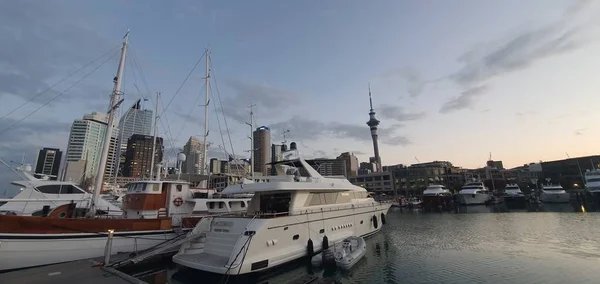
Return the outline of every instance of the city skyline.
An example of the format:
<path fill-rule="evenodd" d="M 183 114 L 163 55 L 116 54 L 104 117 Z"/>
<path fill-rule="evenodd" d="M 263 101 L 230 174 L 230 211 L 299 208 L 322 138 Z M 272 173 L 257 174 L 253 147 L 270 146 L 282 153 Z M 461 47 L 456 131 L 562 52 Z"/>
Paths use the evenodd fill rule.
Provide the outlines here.
<path fill-rule="evenodd" d="M 160 136 L 165 138 L 165 148 L 181 148 L 189 136 L 199 136 L 203 131 L 203 109 L 194 103 L 203 86 L 203 70 L 197 70 L 171 103 L 176 90 L 207 47 L 211 50 L 214 76 L 213 97 L 219 89 L 224 108 L 211 109 L 209 158 L 217 155 L 221 142 L 216 117 L 225 112 L 237 156 L 249 149 L 246 106 L 255 103 L 256 126 L 265 125 L 271 128 L 273 145 L 283 141 L 282 132 L 288 129 L 287 140 L 297 142 L 302 155 L 309 157 L 335 157 L 343 152 L 354 152 L 362 163 L 374 154 L 368 126 L 368 86 L 370 82 L 377 117 L 382 165 L 411 164 L 421 161 L 446 160 L 466 168 L 483 167 L 491 151 L 494 160 L 502 160 L 508 168 L 542 160 L 551 160 L 595 154 L 595 141 L 599 136 L 597 127 L 591 123 L 600 83 L 594 77 L 600 67 L 600 60 L 595 52 L 599 46 L 593 33 L 598 30 L 598 3 L 591 1 L 529 1 L 526 7 L 519 0 L 488 4 L 466 1 L 451 3 L 402 3 L 395 1 L 364 3 L 356 1 L 321 3 L 315 6 L 304 3 L 236 3 L 180 2 L 171 4 L 132 2 L 115 12 L 116 1 L 101 4 L 61 1 L 51 3 L 3 2 L 1 11 L 12 11 L 0 18 L 7 44 L 0 49 L 0 59 L 8 73 L 0 73 L 0 118 L 0 131 L 16 125 L 0 137 L 0 159 L 20 161 L 23 150 L 33 159 L 33 153 L 44 147 L 66 149 L 70 123 L 85 113 L 106 111 L 116 65 L 114 58 L 72 89 L 68 88 L 91 69 L 58 84 L 53 90 L 33 99 L 37 94 L 118 44 L 127 28 L 131 27 L 130 58 L 126 70 L 122 109 L 141 98 L 149 99 L 148 109 L 153 109 L 152 99 L 157 91 L 164 93 L 161 107 L 170 106 L 160 119 Z M 36 35 L 38 29 L 45 31 L 50 37 Z M 156 45 L 157 38 L 172 45 Z M 135 16 L 140 9 L 146 17 Z M 39 46 L 48 47 L 40 53 Z"/>

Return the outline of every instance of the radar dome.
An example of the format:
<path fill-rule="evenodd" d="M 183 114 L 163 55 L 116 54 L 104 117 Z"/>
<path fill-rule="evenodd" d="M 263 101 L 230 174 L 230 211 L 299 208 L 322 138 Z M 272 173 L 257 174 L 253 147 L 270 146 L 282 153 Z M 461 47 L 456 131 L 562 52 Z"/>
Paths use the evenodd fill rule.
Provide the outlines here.
<path fill-rule="evenodd" d="M 26 172 L 31 172 L 32 170 L 32 166 L 28 164 L 26 164 L 25 166 L 24 164 L 23 171 Z"/>
<path fill-rule="evenodd" d="M 186 161 L 186 155 L 183 153 L 179 153 L 177 157 L 178 161 L 182 161 L 180 162 Z"/>

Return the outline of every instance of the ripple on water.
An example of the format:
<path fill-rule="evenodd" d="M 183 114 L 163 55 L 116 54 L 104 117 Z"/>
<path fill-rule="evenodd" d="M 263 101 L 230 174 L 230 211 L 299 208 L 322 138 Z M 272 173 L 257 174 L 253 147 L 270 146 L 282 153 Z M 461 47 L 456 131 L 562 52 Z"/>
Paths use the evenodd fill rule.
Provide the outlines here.
<path fill-rule="evenodd" d="M 349 272 L 337 272 L 325 275 L 318 283 L 450 283 L 491 283 L 498 284 L 511 283 L 598 283 L 600 272 L 597 268 L 600 260 L 600 243 L 596 241 L 600 235 L 600 213 L 509 213 L 487 214 L 426 214 L 402 213 L 391 209 L 386 219 L 387 223 L 382 232 L 368 239 L 366 256 Z M 268 283 L 288 283 L 299 276 L 308 274 L 306 267 L 295 267 L 272 279 Z M 197 283 L 198 277 L 192 277 L 182 283 Z M 324 271 L 316 271 L 320 276 Z"/>

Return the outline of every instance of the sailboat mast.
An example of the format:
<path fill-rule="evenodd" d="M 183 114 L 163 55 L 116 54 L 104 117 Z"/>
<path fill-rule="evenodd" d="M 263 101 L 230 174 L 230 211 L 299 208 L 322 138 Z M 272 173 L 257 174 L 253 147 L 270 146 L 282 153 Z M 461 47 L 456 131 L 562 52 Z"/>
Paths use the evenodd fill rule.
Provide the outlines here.
<path fill-rule="evenodd" d="M 205 52 L 206 61 L 205 94 L 206 95 L 204 108 L 204 127 L 203 148 L 203 153 L 201 159 L 200 174 L 206 175 L 206 160 L 208 152 L 208 147 L 207 143 L 208 143 L 207 139 L 209 134 L 209 110 L 210 96 L 209 92 L 210 88 L 210 54 L 208 48 Z M 208 183 L 206 180 L 202 182 L 202 187 L 206 188 Z"/>
<path fill-rule="evenodd" d="M 122 76 L 124 71 L 126 54 L 128 43 L 129 29 L 124 37 L 119 64 L 116 76 L 114 79 L 114 86 L 110 102 L 110 109 L 108 115 L 108 119 L 104 142 L 96 176 L 94 187 L 94 192 L 90 214 L 95 214 L 96 210 L 96 202 L 100 197 L 100 193 L 103 182 L 103 178 L 111 142 L 113 128 L 114 118 L 120 102 L 121 92 Z"/>
<path fill-rule="evenodd" d="M 160 96 L 160 92 L 157 92 L 156 100 L 155 105 L 155 111 L 154 128 L 153 135 L 152 154 L 151 158 L 150 177 L 151 181 L 154 177 L 155 158 L 156 154 L 156 147 L 157 131 L 158 129 L 157 124 L 159 116 L 158 113 L 158 107 Z M 160 175 L 160 173 L 157 174 Z"/>

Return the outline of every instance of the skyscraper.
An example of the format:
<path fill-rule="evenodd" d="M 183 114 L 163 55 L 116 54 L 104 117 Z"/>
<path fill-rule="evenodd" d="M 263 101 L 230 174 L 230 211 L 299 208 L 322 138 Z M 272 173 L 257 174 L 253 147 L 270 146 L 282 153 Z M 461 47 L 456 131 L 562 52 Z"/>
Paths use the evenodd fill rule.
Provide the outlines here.
<path fill-rule="evenodd" d="M 75 182 L 80 181 L 83 176 L 71 176 L 67 173 L 75 173 L 82 172 L 87 177 L 92 177 L 96 175 L 101 154 L 107 127 L 107 120 L 106 114 L 94 112 L 93 113 L 84 115 L 82 119 L 74 121 L 72 125 L 66 155 L 66 171 L 65 180 L 70 180 Z M 117 144 L 117 131 L 113 131 L 104 176 L 111 176 L 114 171 L 114 166 Z M 83 165 L 84 169 L 69 169 L 69 167 L 82 167 Z M 83 159 L 86 163 L 80 163 Z"/>
<path fill-rule="evenodd" d="M 182 163 L 182 173 L 195 174 L 201 173 L 201 168 L 207 166 L 204 165 L 203 152 L 203 143 L 198 137 L 191 136 L 188 141 L 185 145 L 183 151 L 186 156 L 186 161 Z"/>
<path fill-rule="evenodd" d="M 370 118 L 367 124 L 370 128 L 370 130 L 373 142 L 374 152 L 374 156 L 376 167 L 375 171 L 380 173 L 381 169 L 381 159 L 379 154 L 378 141 L 378 126 L 380 122 L 380 121 L 376 119 L 375 114 L 376 114 L 373 108 L 372 101 L 371 91 L 369 85 L 369 93 L 370 109 L 369 116 Z"/>
<path fill-rule="evenodd" d="M 55 148 L 44 148 L 39 151 L 36 163 L 35 173 L 40 174 L 49 175 L 54 176 L 49 178 L 52 180 L 56 180 L 59 173 L 60 164 L 61 164 L 62 153 L 59 149 Z"/>
<path fill-rule="evenodd" d="M 265 126 L 261 126 L 254 131 L 253 135 L 254 141 L 253 140 L 254 150 L 254 167 L 253 171 L 258 173 L 262 173 L 263 175 L 267 175 L 267 169 L 266 164 L 271 162 L 271 144 L 270 129 Z"/>
<path fill-rule="evenodd" d="M 128 144 L 128 140 L 133 134 L 147 135 L 147 136 L 151 135 L 151 131 L 153 122 L 153 110 L 141 110 L 141 99 L 138 99 L 131 108 L 129 108 L 121 118 L 119 122 L 120 133 L 119 131 L 120 147 L 121 151 L 125 152 Z"/>
<path fill-rule="evenodd" d="M 358 158 L 352 153 L 348 152 L 344 152 L 339 156 L 335 159 L 342 160 L 345 164 L 345 171 L 344 176 L 348 177 L 355 176 L 358 174 L 358 165 L 359 167 Z"/>
<path fill-rule="evenodd" d="M 156 138 L 156 149 L 154 161 L 155 165 L 152 165 L 153 136 L 134 134 L 129 138 L 125 158 L 125 162 L 123 166 L 123 176 L 127 177 L 144 178 L 150 178 L 150 169 L 162 161 L 163 155 L 163 140 L 160 136 Z"/>

